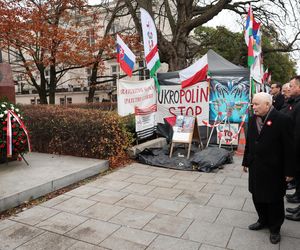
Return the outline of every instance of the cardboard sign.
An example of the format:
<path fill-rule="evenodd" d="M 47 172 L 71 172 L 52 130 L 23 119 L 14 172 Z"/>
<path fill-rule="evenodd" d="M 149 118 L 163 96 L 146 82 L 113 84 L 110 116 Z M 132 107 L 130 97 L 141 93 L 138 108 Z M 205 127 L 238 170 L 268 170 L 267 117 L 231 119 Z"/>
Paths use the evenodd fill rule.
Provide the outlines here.
<path fill-rule="evenodd" d="M 176 123 L 174 127 L 173 128 L 173 136 L 172 141 L 175 142 L 183 142 L 190 143 L 193 137 L 193 134 L 195 122 L 195 118 L 194 117 L 186 116 L 177 116 L 176 119 Z"/>
<path fill-rule="evenodd" d="M 227 122 L 227 124 L 220 124 L 217 128 L 217 134 L 218 132 L 217 141 L 218 145 L 219 144 L 221 140 L 221 144 L 230 145 L 238 145 L 238 138 L 237 133 L 238 135 L 239 124 L 230 124 L 230 126 Z"/>

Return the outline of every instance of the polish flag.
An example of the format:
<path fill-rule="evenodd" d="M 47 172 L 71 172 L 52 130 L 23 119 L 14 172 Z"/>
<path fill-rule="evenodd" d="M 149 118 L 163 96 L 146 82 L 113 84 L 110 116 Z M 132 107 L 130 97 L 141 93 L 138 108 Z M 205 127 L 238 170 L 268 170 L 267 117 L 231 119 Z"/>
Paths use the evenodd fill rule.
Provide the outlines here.
<path fill-rule="evenodd" d="M 208 65 L 207 54 L 205 55 L 193 64 L 187 68 L 180 71 L 179 74 L 181 82 L 181 87 L 184 88 L 191 86 L 202 81 L 204 81 L 207 79 L 208 69 Z"/>

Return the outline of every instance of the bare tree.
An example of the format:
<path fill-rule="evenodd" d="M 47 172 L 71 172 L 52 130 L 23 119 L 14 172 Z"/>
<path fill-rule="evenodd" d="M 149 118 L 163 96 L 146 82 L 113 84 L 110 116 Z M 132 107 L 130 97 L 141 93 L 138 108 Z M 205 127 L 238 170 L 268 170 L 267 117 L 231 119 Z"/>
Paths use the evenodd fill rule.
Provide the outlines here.
<path fill-rule="evenodd" d="M 299 17 L 299 1 L 283 0 L 250 0 L 246 1 L 218 0 L 159 0 L 155 1 L 141 0 L 123 0 L 132 16 L 138 31 L 141 36 L 141 27 L 138 15 L 139 9 L 141 7 L 147 10 L 154 19 L 157 25 L 158 35 L 158 44 L 161 61 L 168 63 L 170 71 L 181 69 L 187 66 L 187 61 L 196 55 L 201 44 L 196 45 L 193 36 L 194 29 L 205 24 L 211 20 L 224 10 L 228 10 L 241 16 L 245 19 L 249 4 L 251 4 L 256 19 L 263 23 L 264 27 L 271 27 L 276 30 L 278 36 L 273 38 L 278 40 L 277 44 L 278 48 L 273 48 L 272 51 L 291 52 L 289 51 L 299 50 L 299 45 L 300 33 L 298 17 Z M 282 28 L 288 26 L 293 30 L 292 35 L 287 34 L 288 29 Z M 267 50 L 265 52 L 272 52 Z"/>

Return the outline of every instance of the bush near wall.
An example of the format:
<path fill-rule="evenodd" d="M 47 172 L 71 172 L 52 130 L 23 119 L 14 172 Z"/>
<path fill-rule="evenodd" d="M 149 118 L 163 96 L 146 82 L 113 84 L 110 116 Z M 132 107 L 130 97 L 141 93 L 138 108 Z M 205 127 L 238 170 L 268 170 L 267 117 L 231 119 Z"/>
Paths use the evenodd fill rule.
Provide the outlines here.
<path fill-rule="evenodd" d="M 24 118 L 30 134 L 33 151 L 83 157 L 106 159 L 110 160 L 111 166 L 115 166 L 115 164 L 127 159 L 125 151 L 130 145 L 132 141 L 132 135 L 126 130 L 124 125 L 121 120 L 115 112 L 109 112 L 96 110 L 73 108 L 58 106 L 34 105 L 22 106 L 24 113 Z"/>

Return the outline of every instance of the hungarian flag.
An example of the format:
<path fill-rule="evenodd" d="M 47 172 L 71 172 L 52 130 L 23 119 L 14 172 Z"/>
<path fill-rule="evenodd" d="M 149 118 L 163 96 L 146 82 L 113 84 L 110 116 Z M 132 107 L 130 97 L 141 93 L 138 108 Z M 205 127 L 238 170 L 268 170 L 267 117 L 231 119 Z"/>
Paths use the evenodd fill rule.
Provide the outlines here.
<path fill-rule="evenodd" d="M 117 60 L 120 65 L 121 69 L 129 76 L 131 77 L 132 76 L 132 72 L 134 67 L 135 59 L 136 58 L 134 54 L 133 53 L 123 41 L 119 35 L 117 35 Z"/>
<path fill-rule="evenodd" d="M 253 45 L 254 47 L 253 29 L 253 15 L 252 11 L 251 6 L 250 4 L 248 11 L 248 13 L 246 23 L 245 37 L 245 41 L 248 47 L 248 64 L 249 68 L 253 63 L 254 65 L 254 52 Z"/>
<path fill-rule="evenodd" d="M 147 68 L 148 68 L 150 72 L 150 76 L 153 77 L 160 66 L 160 62 L 157 43 L 157 33 L 154 21 L 150 15 L 145 9 L 142 8 L 140 9 L 141 13 L 141 19 L 143 35 L 144 51 L 146 62 Z"/>
<path fill-rule="evenodd" d="M 204 81 L 207 79 L 208 73 L 208 65 L 207 54 L 205 55 L 193 64 L 187 68 L 180 71 L 179 74 L 181 82 L 181 87 L 184 88 L 191 86 L 199 82 Z"/>

